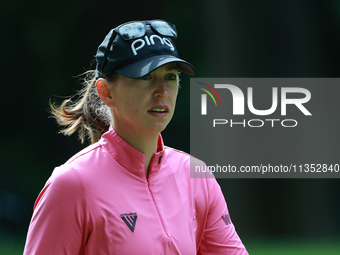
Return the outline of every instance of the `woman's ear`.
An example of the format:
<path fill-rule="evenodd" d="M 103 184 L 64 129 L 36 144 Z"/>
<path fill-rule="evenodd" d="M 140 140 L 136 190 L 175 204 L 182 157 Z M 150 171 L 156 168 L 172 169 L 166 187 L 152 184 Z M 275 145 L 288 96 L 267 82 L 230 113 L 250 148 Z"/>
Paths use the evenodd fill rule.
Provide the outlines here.
<path fill-rule="evenodd" d="M 107 106 L 111 108 L 114 106 L 114 102 L 112 94 L 112 87 L 106 79 L 101 78 L 96 81 L 96 86 L 98 94 L 101 99 Z"/>

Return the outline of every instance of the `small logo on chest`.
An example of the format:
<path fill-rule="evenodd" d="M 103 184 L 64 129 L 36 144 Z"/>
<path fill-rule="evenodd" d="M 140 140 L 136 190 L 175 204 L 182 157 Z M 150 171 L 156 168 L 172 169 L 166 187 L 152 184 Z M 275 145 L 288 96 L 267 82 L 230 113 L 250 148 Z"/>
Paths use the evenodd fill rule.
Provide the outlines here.
<path fill-rule="evenodd" d="M 231 220 L 229 214 L 224 214 L 226 215 L 222 215 L 222 217 L 221 217 L 225 224 L 227 225 L 231 224 Z"/>
<path fill-rule="evenodd" d="M 137 217 L 137 213 L 125 213 L 120 215 L 122 219 L 130 229 L 133 233 L 136 225 Z"/>

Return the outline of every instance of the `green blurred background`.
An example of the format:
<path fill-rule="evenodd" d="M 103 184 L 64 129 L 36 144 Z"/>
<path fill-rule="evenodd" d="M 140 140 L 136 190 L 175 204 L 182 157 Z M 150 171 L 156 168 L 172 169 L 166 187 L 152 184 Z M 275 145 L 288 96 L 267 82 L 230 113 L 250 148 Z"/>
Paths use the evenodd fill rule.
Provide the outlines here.
<path fill-rule="evenodd" d="M 58 133 L 58 127 L 53 119 L 49 118 L 48 107 L 49 100 L 60 102 L 80 89 L 76 76 L 92 68 L 91 63 L 98 46 L 110 29 L 121 23 L 132 20 L 161 18 L 176 24 L 179 34 L 177 45 L 181 57 L 195 65 L 197 72 L 196 77 L 340 77 L 340 0 L 273 0 L 233 1 L 229 0 L 117 1 L 91 0 L 74 1 L 66 0 L 33 1 L 23 0 L 1 0 L 0 5 L 1 57 L 0 68 L 2 75 L 0 116 L 1 120 L 0 175 L 0 254 L 22 254 L 25 238 L 35 199 L 55 166 L 59 165 L 85 146 L 80 144 L 76 137 L 64 137 Z M 233 221 L 250 254 L 340 254 L 340 179 L 220 179 L 220 183 L 224 192 Z M 184 73 L 175 116 L 163 135 L 166 144 L 189 153 L 189 77 Z M 332 151 L 332 146 L 339 146 L 339 140 L 325 145 L 320 150 Z"/>

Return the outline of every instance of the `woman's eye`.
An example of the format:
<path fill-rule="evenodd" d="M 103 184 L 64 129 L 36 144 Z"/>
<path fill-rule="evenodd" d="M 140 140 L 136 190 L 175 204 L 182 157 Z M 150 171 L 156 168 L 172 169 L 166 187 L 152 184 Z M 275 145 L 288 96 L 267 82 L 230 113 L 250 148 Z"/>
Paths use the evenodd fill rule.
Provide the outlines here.
<path fill-rule="evenodd" d="M 166 79 L 169 80 L 176 80 L 177 79 L 177 75 L 173 74 L 170 74 L 166 76 Z"/>
<path fill-rule="evenodd" d="M 149 80 L 150 79 L 150 75 L 149 74 L 144 76 L 143 76 L 139 79 L 144 80 Z"/>

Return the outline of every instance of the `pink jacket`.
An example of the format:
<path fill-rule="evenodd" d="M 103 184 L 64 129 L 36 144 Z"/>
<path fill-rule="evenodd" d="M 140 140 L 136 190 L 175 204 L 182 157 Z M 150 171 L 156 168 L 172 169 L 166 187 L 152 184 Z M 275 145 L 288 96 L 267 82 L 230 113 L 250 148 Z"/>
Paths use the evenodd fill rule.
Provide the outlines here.
<path fill-rule="evenodd" d="M 160 135 L 158 146 L 158 152 L 154 154 L 150 166 L 149 177 L 146 178 L 144 168 L 144 155 L 130 146 L 111 128 L 98 143 L 91 145 L 74 156 L 63 165 L 55 169 L 37 199 L 28 232 L 24 253 L 25 255 L 82 254 L 100 255 L 105 254 L 207 254 L 248 254 L 236 232 L 230 219 L 226 203 L 220 188 L 214 178 L 190 178 L 190 160 L 194 159 L 187 154 L 164 146 Z M 197 164 L 204 164 L 197 160 Z"/>

